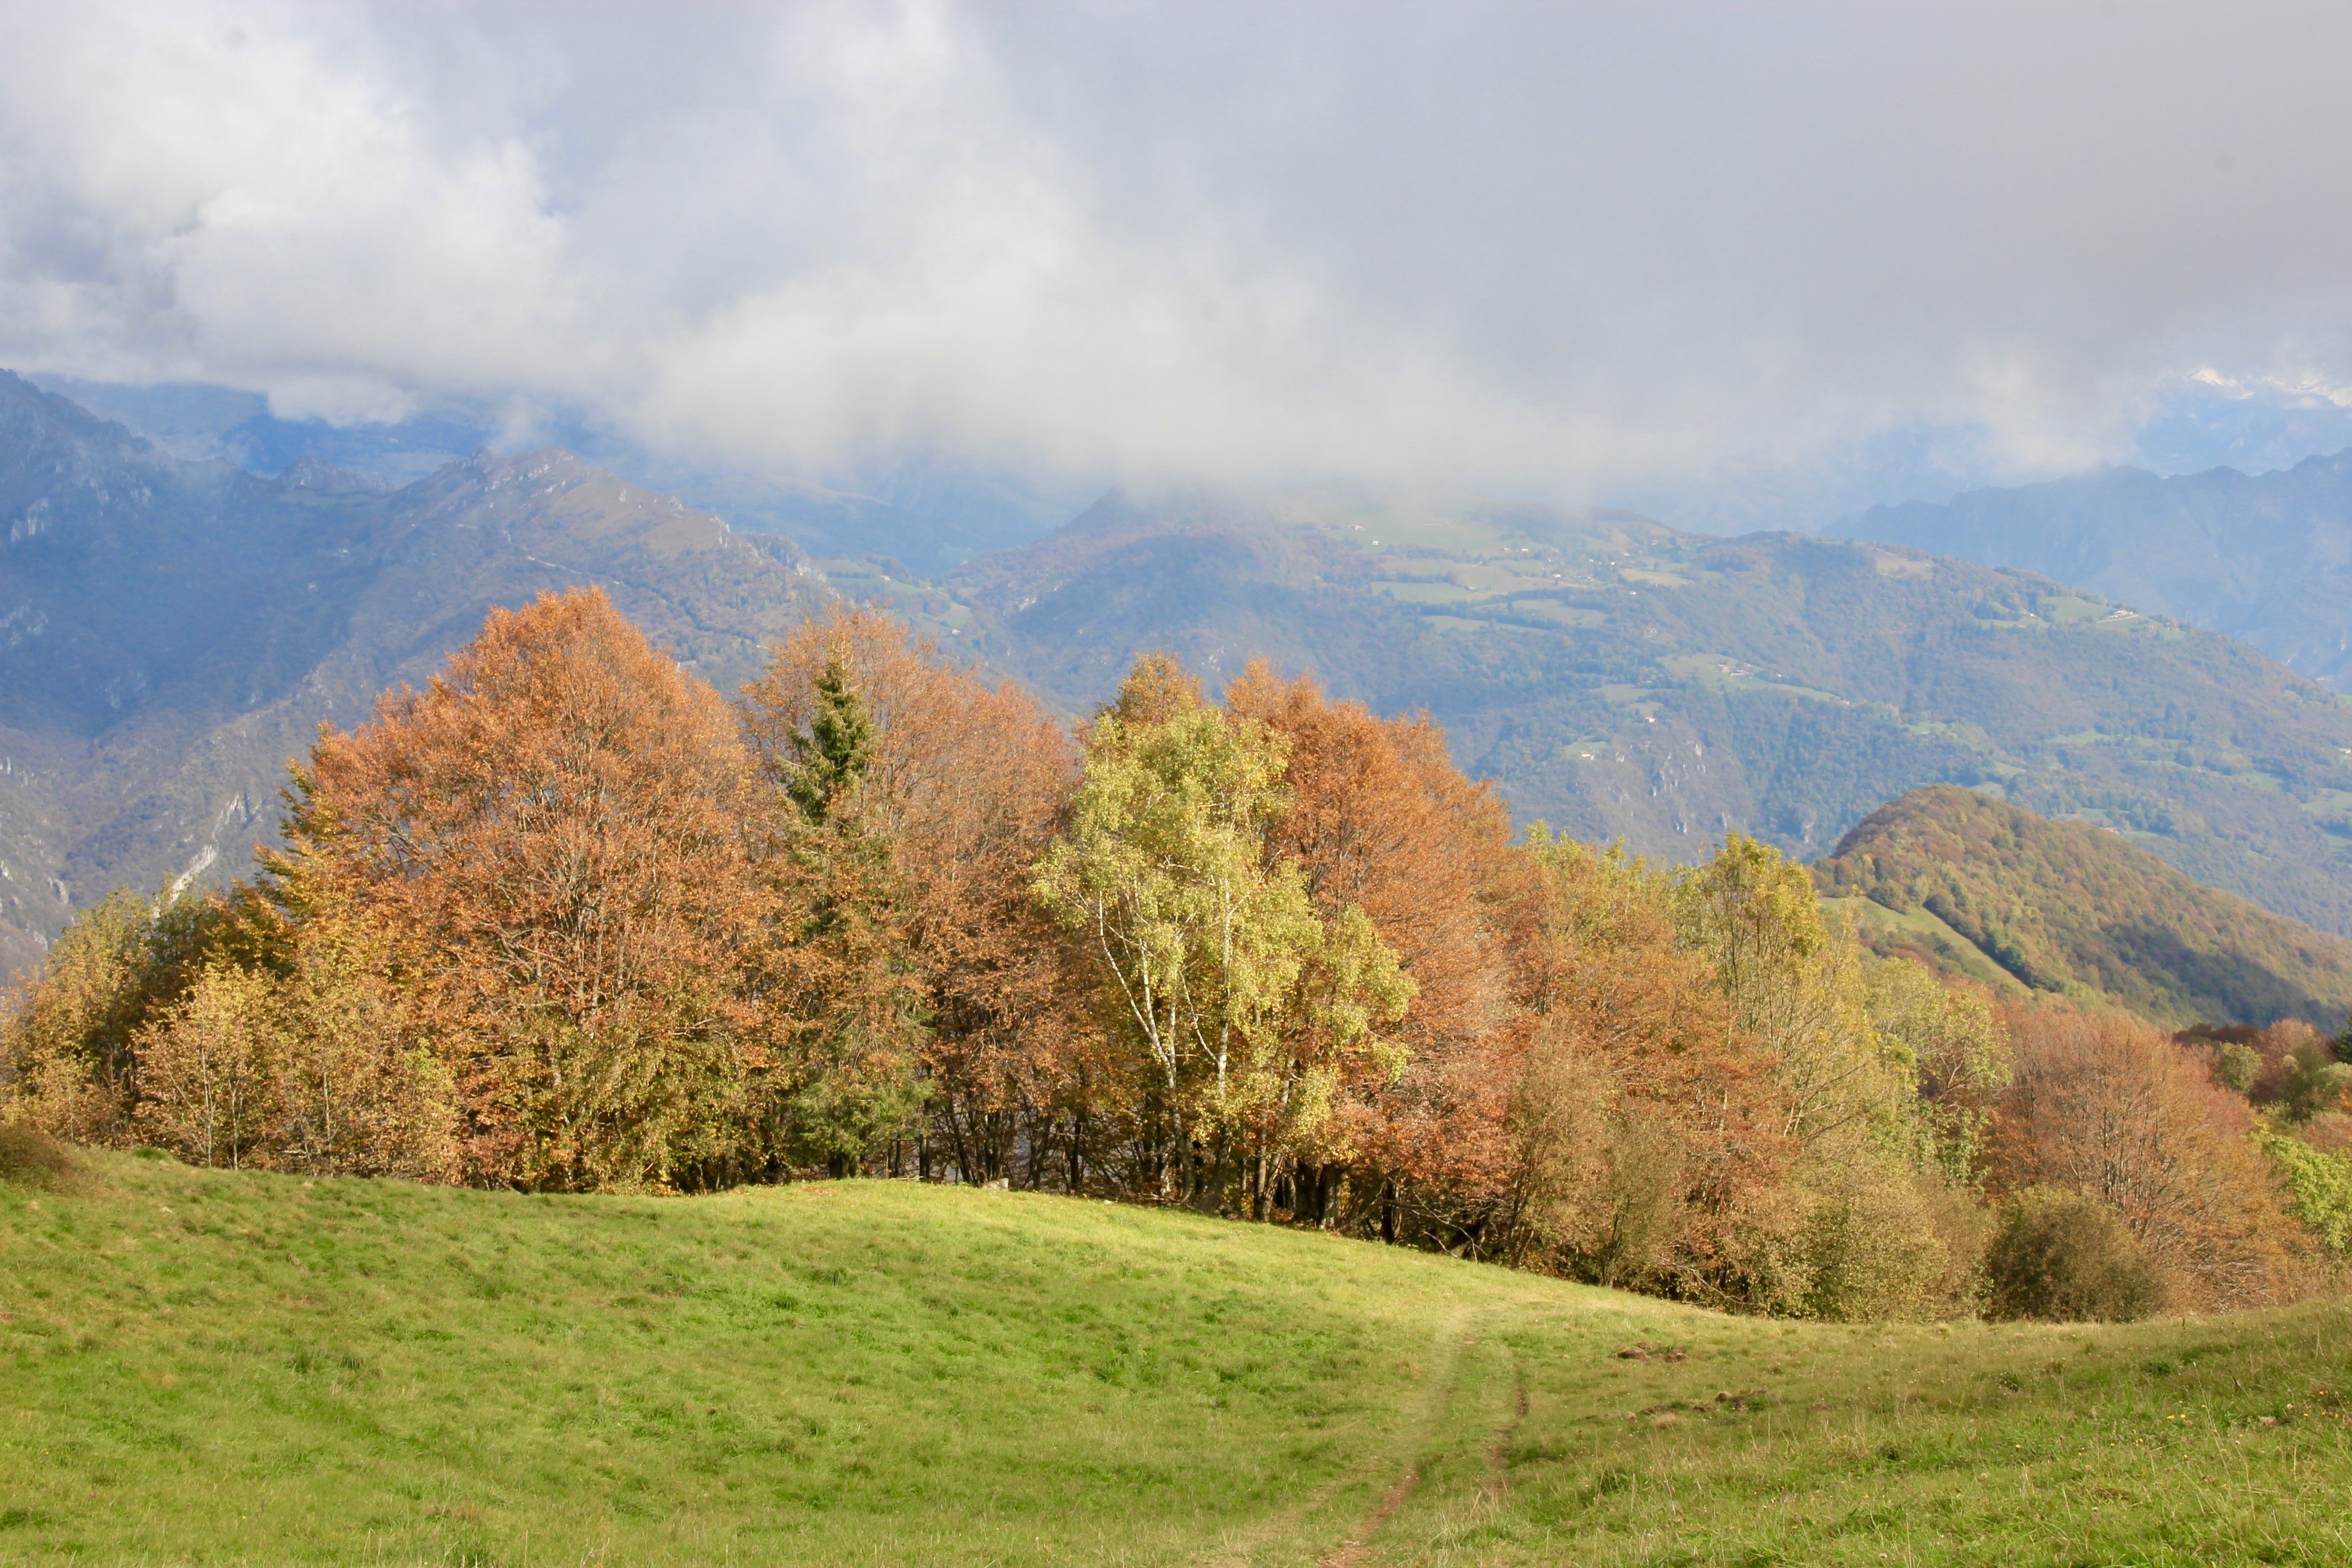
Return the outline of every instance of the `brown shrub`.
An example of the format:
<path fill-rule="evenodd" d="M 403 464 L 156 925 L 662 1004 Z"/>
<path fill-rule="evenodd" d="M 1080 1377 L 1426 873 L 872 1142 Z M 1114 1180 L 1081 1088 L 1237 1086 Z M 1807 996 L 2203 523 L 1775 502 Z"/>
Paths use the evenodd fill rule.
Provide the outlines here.
<path fill-rule="evenodd" d="M 2007 1020 L 2016 1054 L 2017 1079 L 1997 1113 L 1992 1172 L 1996 1186 L 2012 1193 L 2041 1184 L 2095 1198 L 2116 1211 L 2162 1279 L 2172 1306 L 2189 1310 L 2223 1310 L 2276 1302 L 2295 1293 L 2305 1284 L 2299 1227 L 2284 1214 L 2273 1171 L 2251 1141 L 2256 1120 L 2246 1101 L 2213 1082 L 2203 1065 L 2155 1027 L 2120 1013 L 2092 1014 L 2059 1003 L 2011 1005 Z"/>
<path fill-rule="evenodd" d="M 0 1124 L 0 1182 L 52 1189 L 63 1184 L 76 1168 L 68 1146 L 32 1128 L 20 1124 Z"/>
<path fill-rule="evenodd" d="M 1998 1319 L 2040 1319 L 2065 1321 L 2128 1321 L 2154 1314 L 2166 1305 L 2165 1281 L 2117 1213 L 2095 1199 L 2057 1188 L 2030 1187 L 2017 1194 L 2006 1209 L 1987 1260 L 1987 1315 Z"/>
<path fill-rule="evenodd" d="M 1921 1170 L 1884 1156 L 1856 1163 L 1829 1174 L 1803 1233 L 1807 1315 L 1838 1321 L 1925 1321 L 1966 1316 L 1977 1306 L 1986 1240 L 1980 1208 L 1970 1193 L 1952 1187 L 1935 1169 Z"/>

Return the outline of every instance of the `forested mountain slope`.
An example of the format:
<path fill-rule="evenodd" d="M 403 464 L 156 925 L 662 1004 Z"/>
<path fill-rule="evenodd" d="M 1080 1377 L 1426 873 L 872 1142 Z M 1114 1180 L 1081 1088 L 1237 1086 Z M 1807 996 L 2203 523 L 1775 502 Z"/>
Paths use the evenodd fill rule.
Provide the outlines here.
<path fill-rule="evenodd" d="M 2228 468 L 2166 478 L 2125 468 L 2030 486 L 1970 491 L 1942 506 L 1921 502 L 1876 507 L 1828 531 L 1834 536 L 1899 543 L 1994 565 L 2018 566 L 2084 586 L 2131 605 L 2243 638 L 2298 671 L 2342 688 L 2352 676 L 2352 450 L 2306 459 L 2291 469 L 2252 476 Z"/>
<path fill-rule="evenodd" d="M 0 967 L 25 957 L 79 905 L 110 889 L 236 863 L 270 823 L 271 795 L 320 720 L 352 722 L 384 683 L 416 679 L 477 628 L 485 607 L 588 581 L 727 692 L 757 663 L 759 646 L 835 591 L 880 597 L 945 643 L 1023 679 L 1070 715 L 1102 699 L 1136 651 L 1168 647 L 1218 682 L 1259 653 L 1385 711 L 1427 708 L 1470 771 L 1493 777 L 1521 817 L 1684 858 L 1736 827 L 1803 855 L 1821 851 L 1882 802 L 1929 782 L 1989 785 L 2032 809 L 2111 822 L 2192 877 L 2325 929 L 2352 932 L 2352 706 L 2234 641 L 2111 605 L 2044 578 L 1891 548 L 1773 533 L 1732 541 L 1680 532 L 1630 513 L 1432 502 L 1376 504 L 1349 494 L 1113 496 L 1037 545 L 978 557 L 941 581 L 818 575 L 786 540 L 742 532 L 554 452 L 469 459 L 389 494 L 313 462 L 266 480 L 220 464 L 184 463 L 13 376 L 0 381 Z"/>
<path fill-rule="evenodd" d="M 2083 813 L 2141 835 L 2138 841 L 2190 876 L 2324 929 L 2352 932 L 2352 705 L 2237 641 L 2108 604 L 2045 578 L 1880 546 L 1773 533 L 1727 540 L 1680 532 L 1631 514 L 1520 507 L 1386 504 L 1328 494 L 1111 498 L 1037 546 L 976 559 L 942 585 L 871 584 L 918 621 L 954 634 L 1075 712 L 1099 700 L 1138 650 L 1169 647 L 1217 679 L 1260 653 L 1387 712 L 1425 707 L 1447 730 L 1460 763 L 1496 782 L 1517 813 L 1581 836 L 1684 858 L 1734 827 L 1804 856 L 1822 851 L 1880 804 L 1926 783 L 1982 784 L 2043 815 Z"/>
<path fill-rule="evenodd" d="M 319 722 L 354 723 L 385 685 L 422 679 L 480 626 L 485 609 L 570 584 L 600 583 L 629 616 L 726 690 L 757 668 L 761 646 L 832 593 L 787 541 L 734 532 L 716 518 L 627 485 L 555 450 L 509 457 L 484 454 L 386 495 L 313 462 L 266 480 L 220 464 L 182 462 L 19 379 L 0 374 L 0 972 L 29 959 L 75 909 L 125 881 L 140 886 L 244 863 L 254 840 L 269 831 L 287 759 L 306 750 Z"/>
<path fill-rule="evenodd" d="M 2094 994 L 2169 1023 L 2271 1023 L 2297 1016 L 2332 1033 L 2352 1007 L 2352 942 L 2279 917 L 2186 878 L 2131 838 L 2083 821 L 2053 821 L 1976 790 L 1936 785 L 1910 793 L 1874 812 L 1812 868 L 1823 897 L 1845 901 L 1869 940 L 1883 951 L 1909 951 L 1959 973 L 1982 976 L 1990 966 L 2037 990 Z"/>

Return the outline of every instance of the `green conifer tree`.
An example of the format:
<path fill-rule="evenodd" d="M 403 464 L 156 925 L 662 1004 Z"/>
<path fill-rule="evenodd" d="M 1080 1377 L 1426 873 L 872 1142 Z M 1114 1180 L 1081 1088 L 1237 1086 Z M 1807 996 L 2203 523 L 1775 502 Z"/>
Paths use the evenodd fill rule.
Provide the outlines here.
<path fill-rule="evenodd" d="M 806 731 L 795 730 L 788 737 L 797 763 L 784 784 L 791 798 L 812 824 L 824 823 L 837 792 L 855 789 L 870 763 L 875 744 L 871 712 L 851 683 L 844 660 L 836 654 L 814 684 L 816 709 Z"/>

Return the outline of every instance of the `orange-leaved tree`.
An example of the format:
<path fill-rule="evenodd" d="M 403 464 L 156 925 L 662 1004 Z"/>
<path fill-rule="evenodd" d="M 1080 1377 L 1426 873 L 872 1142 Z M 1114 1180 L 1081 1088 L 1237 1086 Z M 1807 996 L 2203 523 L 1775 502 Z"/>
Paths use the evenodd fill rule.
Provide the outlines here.
<path fill-rule="evenodd" d="M 266 859 L 274 895 L 295 924 L 327 922 L 348 933 L 406 996 L 408 1029 L 453 1078 L 462 1120 L 464 1171 L 473 1180 L 542 1189 L 667 1185 L 739 1155 L 749 1077 L 769 1059 L 765 1017 L 741 981 L 765 938 L 767 902 L 753 867 L 751 765 L 726 703 L 623 618 L 600 589 L 547 595 L 522 610 L 492 609 L 483 629 L 425 689 L 387 692 L 370 721 L 347 734 L 326 728 L 289 791 L 285 849 Z"/>
<path fill-rule="evenodd" d="M 1998 1188 L 2011 1194 L 2041 1185 L 2076 1193 L 2113 1208 L 2164 1279 L 2175 1308 L 2211 1310 L 2264 1304 L 2291 1296 L 2304 1282 L 2303 1233 L 2284 1212 L 2279 1181 L 2254 1142 L 2255 1116 L 2242 1098 L 2212 1081 L 2204 1065 L 2156 1026 L 2118 1012 L 2092 1012 L 2057 1002 L 2010 1003 L 2003 1009 L 2015 1056 L 2015 1080 L 1995 1112 L 1991 1174 Z"/>
<path fill-rule="evenodd" d="M 1068 738 L 1027 694 L 959 668 L 880 609 L 844 605 L 797 630 L 745 694 L 744 715 L 779 823 L 772 869 L 786 915 L 772 959 L 795 1028 L 782 1103 L 800 1145 L 845 1166 L 869 1159 L 882 1142 L 936 1128 L 955 1169 L 966 1181 L 1040 1180 L 1051 1152 L 1067 1185 L 1082 1185 L 1096 1103 L 1119 1104 L 1122 1087 L 1092 1025 L 1066 939 L 1028 895 L 1028 867 L 1053 835 L 1076 772 Z"/>
<path fill-rule="evenodd" d="M 1738 1030 L 1712 961 L 1681 942 L 1666 880 L 1642 862 L 1550 835 L 1539 826 L 1528 837 L 1536 887 L 1535 916 L 1521 938 L 1538 1040 L 1516 1089 L 1513 1116 L 1521 1207 L 1519 1241 L 1533 1260 L 1606 1284 L 1647 1285 L 1717 1301 L 1738 1296 L 1732 1241 L 1746 1216 L 1770 1204 L 1792 1152 L 1764 1058 L 1751 1035 Z"/>
<path fill-rule="evenodd" d="M 1381 720 L 1359 701 L 1332 702 L 1311 679 L 1282 679 L 1259 660 L 1226 689 L 1224 709 L 1237 721 L 1262 725 L 1283 741 L 1287 809 L 1270 826 L 1269 854 L 1297 869 L 1316 914 L 1328 924 L 1360 918 L 1412 985 L 1408 1007 L 1381 1030 L 1391 1054 L 1376 1055 L 1339 1036 L 1312 1007 L 1297 1009 L 1284 1044 L 1286 1071 L 1330 1078 L 1329 1115 L 1292 1134 L 1274 1198 L 1312 1223 L 1336 1223 L 1346 1211 L 1395 1237 L 1401 1226 L 1445 1245 L 1480 1247 L 1508 1184 L 1507 1104 L 1528 1037 L 1508 944 L 1512 917 L 1506 892 L 1517 875 L 1505 803 L 1452 765 L 1442 732 L 1423 716 Z M 1328 961 L 1308 964 L 1298 980 L 1305 989 L 1343 979 Z M 1260 1214 L 1270 1184 L 1258 1181 Z"/>

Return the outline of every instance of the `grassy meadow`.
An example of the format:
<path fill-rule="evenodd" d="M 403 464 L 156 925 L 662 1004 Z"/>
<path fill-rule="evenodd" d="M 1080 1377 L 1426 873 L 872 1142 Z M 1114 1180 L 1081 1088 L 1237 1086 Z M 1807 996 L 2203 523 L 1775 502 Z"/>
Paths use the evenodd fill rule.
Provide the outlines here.
<path fill-rule="evenodd" d="M 883 1183 L 816 1184 L 694 1198 L 551 1197 L 233 1173 L 95 1152 L 47 1184 L 0 1181 L 0 1563 L 2161 1563 L 2352 1561 L 2352 1314 L 2340 1305 L 2124 1327 L 1832 1326 L 1738 1319 L 1358 1242 L 1066 1198 Z"/>

